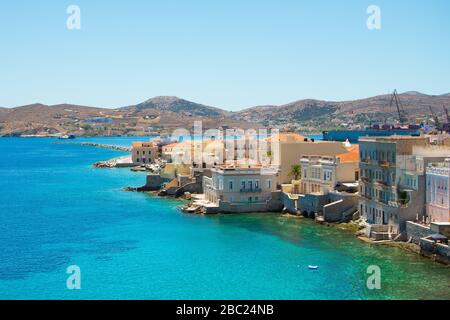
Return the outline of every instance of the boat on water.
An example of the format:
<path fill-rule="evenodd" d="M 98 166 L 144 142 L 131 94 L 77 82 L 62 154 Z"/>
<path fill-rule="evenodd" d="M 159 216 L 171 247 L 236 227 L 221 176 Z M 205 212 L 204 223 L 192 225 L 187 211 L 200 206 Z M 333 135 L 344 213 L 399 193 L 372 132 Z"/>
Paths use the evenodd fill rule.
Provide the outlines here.
<path fill-rule="evenodd" d="M 58 139 L 64 140 L 71 139 L 75 139 L 75 135 L 63 135 L 58 137 L 60 138 Z"/>
<path fill-rule="evenodd" d="M 309 264 L 308 269 L 312 270 L 316 270 L 320 267 L 314 265 L 310 265 Z"/>

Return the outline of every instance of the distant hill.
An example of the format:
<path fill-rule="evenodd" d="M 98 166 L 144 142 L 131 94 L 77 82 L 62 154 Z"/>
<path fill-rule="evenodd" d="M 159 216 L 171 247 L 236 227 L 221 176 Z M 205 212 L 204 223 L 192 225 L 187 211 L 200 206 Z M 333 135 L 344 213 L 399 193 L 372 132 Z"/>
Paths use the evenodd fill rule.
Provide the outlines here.
<path fill-rule="evenodd" d="M 305 121 L 322 118 L 339 116 L 345 120 L 346 116 L 349 120 L 359 114 L 368 116 L 381 115 L 396 117 L 397 113 L 395 105 L 390 109 L 391 95 L 382 95 L 369 98 L 340 102 L 305 99 L 279 106 L 262 106 L 246 109 L 233 114 L 232 117 L 236 119 L 244 119 L 247 121 L 264 122 L 271 121 L 287 121 L 291 119 L 295 121 Z M 443 105 L 450 107 L 450 95 L 438 96 L 433 96 L 424 94 L 417 92 L 408 92 L 399 95 L 401 103 L 409 119 L 413 119 L 426 116 L 430 114 L 429 108 L 431 107 L 435 113 L 443 113 Z"/>
<path fill-rule="evenodd" d="M 38 103 L 9 109 L 0 108 L 0 135 L 71 133 L 79 135 L 146 135 L 162 132 L 169 133 L 178 128 L 191 129 L 194 121 L 201 120 L 204 129 L 224 127 L 253 128 L 270 125 L 285 130 L 292 130 L 300 125 L 315 131 L 331 125 L 338 126 L 348 123 L 365 125 L 371 123 L 383 121 L 388 118 L 393 121 L 398 118 L 396 106 L 390 107 L 391 96 L 390 94 L 349 101 L 327 101 L 311 99 L 305 99 L 278 106 L 274 105 L 266 105 L 253 107 L 236 112 L 232 112 L 174 97 L 156 97 L 135 105 L 113 109 L 64 104 L 50 106 Z M 428 121 L 430 117 L 430 107 L 444 122 L 445 118 L 444 105 L 450 109 L 450 94 L 438 95 L 427 95 L 414 90 L 400 94 L 401 103 L 410 122 Z"/>
<path fill-rule="evenodd" d="M 44 135 L 60 133 L 82 135 L 147 135 L 161 132 L 170 133 L 175 129 L 182 128 L 191 129 L 195 121 L 202 120 L 203 129 L 226 127 L 246 128 L 255 125 L 235 120 L 228 116 L 229 112 L 216 108 L 173 97 L 155 97 L 137 105 L 113 109 L 91 107 L 68 104 L 53 105 L 51 106 L 38 103 L 9 109 L 4 112 L 0 109 L 0 135 L 7 136 L 32 135 Z"/>
<path fill-rule="evenodd" d="M 426 94 L 416 91 L 406 91 L 408 92 L 404 92 L 403 95 L 407 95 L 420 96 L 426 96 Z"/>
<path fill-rule="evenodd" d="M 250 108 L 237 112 L 231 116 L 235 119 L 244 119 L 248 121 L 262 122 L 274 120 L 281 121 L 291 120 L 296 121 L 304 121 L 312 119 L 316 117 L 335 113 L 338 107 L 335 103 L 317 100 L 306 99 L 308 100 L 302 100 L 279 106 L 259 106 Z"/>
<path fill-rule="evenodd" d="M 67 104 L 54 105 L 52 106 L 37 103 L 29 105 L 17 107 L 9 109 L 5 112 L 0 109 L 0 117 L 1 135 L 8 135 L 37 134 L 49 134 L 75 132 L 80 131 L 80 126 L 81 120 L 97 117 L 108 117 L 114 115 L 114 110 Z"/>
<path fill-rule="evenodd" d="M 125 107 L 125 109 L 130 110 L 134 110 L 137 112 L 147 109 L 157 110 L 163 112 L 171 112 L 178 113 L 180 112 L 194 116 L 215 117 L 221 117 L 229 113 L 225 111 L 217 108 L 196 103 L 175 97 L 171 96 L 158 96 L 160 97 L 155 97 L 133 106 Z"/>

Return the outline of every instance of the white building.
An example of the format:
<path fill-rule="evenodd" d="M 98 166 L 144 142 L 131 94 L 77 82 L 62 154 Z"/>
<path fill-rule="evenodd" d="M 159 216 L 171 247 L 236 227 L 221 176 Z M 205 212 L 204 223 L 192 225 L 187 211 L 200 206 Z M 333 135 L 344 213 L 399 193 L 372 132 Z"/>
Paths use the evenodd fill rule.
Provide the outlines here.
<path fill-rule="evenodd" d="M 276 191 L 276 184 L 278 171 L 272 168 L 254 167 L 219 166 L 219 167 L 211 169 L 211 177 L 204 177 L 203 184 L 205 199 L 210 203 L 209 208 L 213 205 L 216 206 L 217 212 L 252 212 L 271 211 L 275 206 L 278 210 L 282 203 L 279 199 L 279 192 Z"/>

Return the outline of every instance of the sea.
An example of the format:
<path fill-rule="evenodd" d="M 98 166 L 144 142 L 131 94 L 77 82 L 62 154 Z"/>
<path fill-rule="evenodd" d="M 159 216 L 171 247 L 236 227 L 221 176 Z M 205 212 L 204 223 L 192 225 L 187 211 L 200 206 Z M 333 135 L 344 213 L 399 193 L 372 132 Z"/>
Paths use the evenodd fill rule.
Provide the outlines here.
<path fill-rule="evenodd" d="M 146 176 L 126 169 L 94 169 L 92 163 L 125 155 L 121 152 L 68 143 L 53 138 L 0 138 L 0 299 L 290 299 L 450 299 L 450 268 L 399 248 L 365 244 L 349 232 L 316 224 L 311 220 L 285 216 L 280 214 L 186 215 L 178 210 L 179 200 L 159 198 L 153 195 L 123 191 L 123 187 L 144 185 Z M 91 142 L 126 146 L 142 137 L 97 137 L 77 139 L 73 142 Z M 373 286 L 373 270 L 377 270 L 378 287 Z M 77 271 L 76 286 L 72 285 L 74 265 Z M 309 265 L 318 266 L 314 271 Z"/>

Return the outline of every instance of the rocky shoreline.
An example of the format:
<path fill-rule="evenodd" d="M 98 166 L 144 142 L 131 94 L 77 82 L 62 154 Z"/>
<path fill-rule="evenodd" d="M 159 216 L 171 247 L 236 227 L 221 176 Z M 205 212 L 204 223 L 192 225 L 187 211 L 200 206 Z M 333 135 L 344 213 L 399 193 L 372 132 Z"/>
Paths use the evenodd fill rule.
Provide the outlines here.
<path fill-rule="evenodd" d="M 88 142 L 55 142 L 55 144 L 69 144 L 86 146 L 104 149 L 126 152 L 131 152 L 133 148 L 129 147 L 117 146 L 115 145 L 103 144 Z"/>

